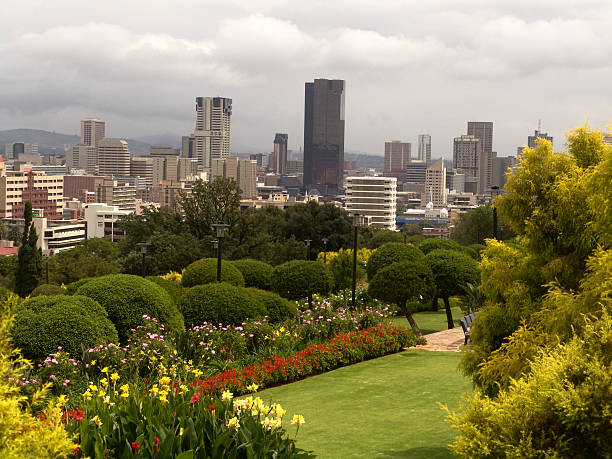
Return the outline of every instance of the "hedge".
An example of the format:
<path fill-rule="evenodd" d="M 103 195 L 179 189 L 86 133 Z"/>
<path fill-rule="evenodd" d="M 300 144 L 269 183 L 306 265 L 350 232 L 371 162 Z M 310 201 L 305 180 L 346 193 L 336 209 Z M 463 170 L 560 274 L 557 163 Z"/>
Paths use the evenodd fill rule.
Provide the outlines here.
<path fill-rule="evenodd" d="M 183 289 L 179 283 L 168 280 L 158 276 L 147 276 L 146 279 L 156 284 L 165 290 L 170 296 L 176 305 L 178 305 Z"/>
<path fill-rule="evenodd" d="M 461 252 L 465 252 L 464 247 L 454 241 L 449 239 L 434 238 L 430 238 L 425 240 L 419 244 L 419 249 L 425 254 L 427 254 L 434 250 L 440 249 L 447 250 L 452 250 Z"/>
<path fill-rule="evenodd" d="M 272 289 L 283 297 L 294 300 L 309 298 L 315 293 L 324 294 L 329 293 L 333 287 L 334 281 L 333 276 L 328 267 L 321 263 L 313 261 L 296 260 L 284 263 L 276 267 L 273 272 L 271 282 Z"/>
<path fill-rule="evenodd" d="M 216 282 L 217 280 L 217 266 L 218 260 L 215 258 L 208 258 L 195 261 L 185 268 L 182 277 L 182 287 L 191 287 Z M 238 286 L 244 287 L 245 283 L 244 277 L 238 269 L 229 261 L 222 260 L 221 271 L 221 281 Z"/>
<path fill-rule="evenodd" d="M 410 244 L 396 243 L 389 243 L 383 245 L 374 252 L 371 255 L 366 266 L 368 280 L 371 280 L 379 270 L 399 261 L 415 261 L 422 260 L 424 256 L 423 252 L 416 247 Z"/>
<path fill-rule="evenodd" d="M 70 295 L 74 295 L 79 288 L 80 287 L 90 281 L 94 279 L 95 278 L 89 277 L 85 277 L 87 278 L 83 278 L 71 283 L 66 286 L 66 294 Z"/>
<path fill-rule="evenodd" d="M 295 303 L 287 300 L 276 293 L 255 288 L 248 288 L 248 290 L 264 304 L 269 318 L 269 322 L 274 323 L 279 323 L 289 319 L 295 318 L 298 314 L 297 307 Z"/>
<path fill-rule="evenodd" d="M 247 287 L 253 287 L 264 290 L 270 290 L 272 273 L 274 269 L 271 265 L 257 260 L 247 259 L 240 260 L 236 260 L 231 263 L 240 271 L 244 278 L 246 288 Z"/>
<path fill-rule="evenodd" d="M 31 297 L 42 296 L 59 295 L 63 295 L 67 294 L 67 290 L 57 285 L 51 284 L 41 284 L 32 291 L 30 295 Z"/>

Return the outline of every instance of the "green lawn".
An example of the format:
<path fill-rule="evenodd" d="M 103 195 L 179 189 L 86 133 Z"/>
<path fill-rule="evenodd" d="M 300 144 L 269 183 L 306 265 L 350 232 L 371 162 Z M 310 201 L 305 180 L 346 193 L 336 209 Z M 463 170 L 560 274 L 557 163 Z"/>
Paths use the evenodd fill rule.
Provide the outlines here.
<path fill-rule="evenodd" d="M 449 405 L 451 409 L 456 407 L 462 393 L 471 391 L 470 381 L 458 372 L 457 367 L 460 357 L 458 353 L 411 350 L 343 368 L 294 383 L 269 389 L 259 394 L 265 401 L 271 400 L 282 404 L 287 411 L 286 420 L 296 413 L 304 415 L 306 422 L 298 434 L 298 446 L 313 451 L 318 457 L 325 458 L 389 457 L 394 458 L 439 458 L 452 457 L 446 446 L 453 440 L 455 433 L 445 422 L 445 413 L 440 409 L 438 402 Z M 289 426 L 289 431 L 294 433 L 294 428 Z"/>
<path fill-rule="evenodd" d="M 412 314 L 416 322 L 423 334 L 428 334 L 447 329 L 447 324 L 446 313 L 443 307 L 435 312 L 428 311 Z M 410 329 L 410 325 L 405 317 L 401 315 L 391 318 L 391 323 L 395 325 L 400 325 Z M 455 325 L 458 326 L 460 320 L 463 316 L 458 306 L 452 306 L 451 309 Z"/>

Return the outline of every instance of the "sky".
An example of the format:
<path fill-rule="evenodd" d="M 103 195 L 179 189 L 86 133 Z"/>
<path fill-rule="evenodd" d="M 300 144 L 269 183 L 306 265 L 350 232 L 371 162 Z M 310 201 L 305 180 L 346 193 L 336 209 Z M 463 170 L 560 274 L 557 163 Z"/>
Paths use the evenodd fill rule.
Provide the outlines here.
<path fill-rule="evenodd" d="M 297 150 L 303 145 L 304 83 L 315 78 L 336 78 L 346 80 L 346 151 L 383 155 L 385 140 L 412 141 L 415 154 L 418 133 L 432 134 L 432 157 L 452 157 L 452 138 L 466 133 L 468 121 L 494 121 L 493 146 L 500 156 L 513 155 L 542 121 L 542 130 L 554 136 L 555 149 L 562 149 L 566 131 L 585 122 L 602 129 L 612 121 L 612 1 L 556 1 L 316 0 L 145 0 L 0 0 L 0 129 L 31 128 L 78 134 L 81 118 L 98 117 L 107 122 L 107 136 L 132 138 L 169 133 L 178 137 L 194 132 L 196 96 L 221 96 L 233 99 L 232 152 L 270 152 L 275 132 L 289 133 L 289 148 Z"/>

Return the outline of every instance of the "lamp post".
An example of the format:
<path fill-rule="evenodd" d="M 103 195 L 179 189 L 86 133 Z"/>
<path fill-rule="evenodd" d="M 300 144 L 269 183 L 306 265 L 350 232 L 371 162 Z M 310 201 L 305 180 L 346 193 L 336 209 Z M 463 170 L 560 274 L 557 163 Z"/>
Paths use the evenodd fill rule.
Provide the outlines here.
<path fill-rule="evenodd" d="M 310 249 L 312 240 L 310 239 L 306 239 L 305 242 L 307 247 L 306 260 L 309 261 L 310 261 Z"/>
<path fill-rule="evenodd" d="M 215 240 L 211 240 L 211 242 L 213 245 L 214 250 L 215 254 L 215 256 L 218 256 L 218 243 L 219 243 L 218 239 L 213 239 Z"/>
<path fill-rule="evenodd" d="M 353 241 L 353 268 L 352 277 L 352 306 L 354 310 L 356 306 L 356 302 L 355 298 L 356 294 L 356 287 L 357 265 L 357 247 L 358 229 L 360 222 L 360 214 L 354 214 L 353 219 L 354 234 Z"/>
<path fill-rule="evenodd" d="M 217 282 L 221 282 L 221 270 L 222 248 L 222 242 L 226 228 L 230 227 L 222 221 L 218 221 L 220 222 L 211 225 L 215 228 L 218 242 L 217 261 Z"/>
<path fill-rule="evenodd" d="M 148 249 L 148 248 L 151 244 L 143 241 L 136 244 L 136 245 L 140 247 L 141 252 L 142 256 L 142 265 L 141 269 L 142 269 L 141 275 L 142 277 L 146 277 L 146 256 Z"/>
<path fill-rule="evenodd" d="M 324 245 L 324 264 L 326 264 L 326 247 L 328 240 L 328 238 L 323 238 L 322 241 Z"/>
<path fill-rule="evenodd" d="M 497 211 L 494 202 L 493 203 L 493 237 L 496 241 L 498 238 L 498 234 L 497 236 L 498 230 Z M 495 193 L 495 197 L 497 197 L 499 193 L 499 186 L 491 186 L 492 194 Z"/>
<path fill-rule="evenodd" d="M 50 251 L 48 251 L 46 255 L 46 284 L 49 284 L 49 261 L 50 255 L 53 253 Z"/>

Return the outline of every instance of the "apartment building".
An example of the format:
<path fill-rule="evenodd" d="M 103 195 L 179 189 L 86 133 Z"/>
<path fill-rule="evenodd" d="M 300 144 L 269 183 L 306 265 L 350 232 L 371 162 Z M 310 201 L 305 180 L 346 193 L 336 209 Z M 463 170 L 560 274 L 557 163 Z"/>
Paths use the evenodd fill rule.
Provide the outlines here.
<path fill-rule="evenodd" d="M 345 182 L 346 200 L 346 209 L 349 214 L 358 214 L 371 220 L 371 226 L 395 230 L 396 226 L 397 179 L 394 177 L 358 177 L 347 177 Z"/>

